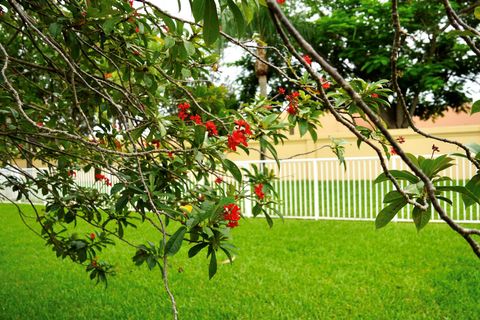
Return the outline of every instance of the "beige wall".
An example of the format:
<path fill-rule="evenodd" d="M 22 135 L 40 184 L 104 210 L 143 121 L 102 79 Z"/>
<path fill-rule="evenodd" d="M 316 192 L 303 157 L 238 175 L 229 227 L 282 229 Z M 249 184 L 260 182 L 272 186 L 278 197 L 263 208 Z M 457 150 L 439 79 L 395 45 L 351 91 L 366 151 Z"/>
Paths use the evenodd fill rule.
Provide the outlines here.
<path fill-rule="evenodd" d="M 336 157 L 328 147 L 319 150 L 315 150 L 323 146 L 329 146 L 332 138 L 347 140 L 345 147 L 347 157 L 371 156 L 376 155 L 371 148 L 362 143 L 360 150 L 356 144 L 356 137 L 335 120 L 332 115 L 326 115 L 320 121 L 324 127 L 318 129 L 318 141 L 314 144 L 308 133 L 303 137 L 300 137 L 296 127 L 294 135 L 289 135 L 283 146 L 279 145 L 277 149 L 280 158 L 282 159 L 291 157 L 300 154 L 309 153 L 296 158 L 313 158 Z M 450 153 L 459 151 L 456 146 L 449 144 L 427 139 L 417 134 L 410 129 L 396 129 L 390 131 L 394 137 L 404 136 L 406 142 L 402 145 L 405 151 L 415 154 L 431 154 L 432 143 L 436 145 L 440 148 L 440 153 Z M 480 121 L 476 124 L 471 124 L 460 126 L 430 126 L 430 123 L 421 123 L 420 125 L 425 132 L 444 138 L 455 140 L 462 143 L 470 143 L 475 142 L 480 143 Z M 255 151 L 251 151 L 248 157 L 241 149 L 239 153 L 230 153 L 229 158 L 233 160 L 259 160 L 259 154 Z M 258 149 L 258 143 L 250 141 L 249 146 Z"/>

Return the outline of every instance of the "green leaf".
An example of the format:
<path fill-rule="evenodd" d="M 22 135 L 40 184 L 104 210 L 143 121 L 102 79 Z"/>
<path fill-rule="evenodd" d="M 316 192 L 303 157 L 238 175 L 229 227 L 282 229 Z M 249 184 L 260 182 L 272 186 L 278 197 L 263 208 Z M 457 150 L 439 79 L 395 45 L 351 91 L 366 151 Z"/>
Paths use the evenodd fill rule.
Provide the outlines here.
<path fill-rule="evenodd" d="M 480 112 L 480 100 L 478 100 L 472 104 L 471 111 L 471 115 L 475 114 L 476 113 Z M 477 9 L 480 8 L 480 7 L 477 7 Z"/>
<path fill-rule="evenodd" d="M 420 179 L 413 174 L 407 171 L 403 170 L 389 170 L 390 174 L 398 180 L 402 180 L 411 182 L 412 183 L 417 183 Z M 374 183 L 378 183 L 386 181 L 390 181 L 389 180 L 385 173 L 381 173 L 374 181 Z"/>
<path fill-rule="evenodd" d="M 205 0 L 205 7 L 203 23 L 204 29 L 204 33 L 203 34 L 206 45 L 211 45 L 218 39 L 219 35 L 219 22 L 218 18 L 216 5 L 215 0 Z"/>
<path fill-rule="evenodd" d="M 229 7 L 233 15 L 237 28 L 237 33 L 240 37 L 242 35 L 245 29 L 245 20 L 240 10 L 233 0 L 227 0 L 227 4 Z"/>
<path fill-rule="evenodd" d="M 216 254 L 215 250 L 211 249 L 211 254 L 209 266 L 209 279 L 210 279 L 216 274 L 217 270 L 217 265 Z"/>
<path fill-rule="evenodd" d="M 300 135 L 301 137 L 307 133 L 308 129 L 308 122 L 304 119 L 300 119 L 298 123 Z"/>
<path fill-rule="evenodd" d="M 236 181 L 237 180 L 240 184 L 242 181 L 242 175 L 240 170 L 235 163 L 228 159 L 224 159 L 223 162 L 225 168 L 232 174 Z"/>
<path fill-rule="evenodd" d="M 200 147 L 203 143 L 205 139 L 206 133 L 206 127 L 202 125 L 197 125 L 195 126 L 194 141 L 194 145 L 198 147 Z"/>
<path fill-rule="evenodd" d="M 273 220 L 268 213 L 264 211 L 264 214 L 267 222 L 270 228 L 274 227 L 273 226 Z"/>
<path fill-rule="evenodd" d="M 417 207 L 414 207 L 412 211 L 412 217 L 417 229 L 417 231 L 419 231 L 427 225 L 431 218 L 431 209 L 430 211 L 428 207 L 427 210 L 423 210 Z M 426 203 L 421 200 L 417 201 L 421 204 L 425 204 Z"/>
<path fill-rule="evenodd" d="M 190 248 L 188 252 L 188 257 L 191 258 L 198 254 L 201 250 L 207 246 L 208 246 L 208 243 L 204 242 L 205 243 L 200 243 Z"/>
<path fill-rule="evenodd" d="M 206 0 L 195 0 L 191 1 L 191 8 L 192 12 L 195 22 L 198 22 L 202 20 L 205 12 L 205 4 Z"/>
<path fill-rule="evenodd" d="M 465 199 L 464 201 L 465 206 L 467 207 L 469 206 L 471 201 L 475 202 L 479 204 L 480 204 L 480 199 L 473 193 L 468 189 L 466 187 L 460 186 L 438 186 L 437 185 L 436 190 L 440 192 L 447 191 L 451 191 L 456 192 L 461 194 L 463 199 L 466 197 L 470 199 L 469 200 L 466 204 Z"/>
<path fill-rule="evenodd" d="M 383 200 L 384 203 L 388 203 L 396 201 L 403 198 L 403 195 L 399 192 L 395 190 L 393 191 L 391 191 L 386 194 Z"/>
<path fill-rule="evenodd" d="M 59 24 L 55 22 L 50 24 L 49 29 L 50 34 L 54 37 L 56 37 L 60 34 L 62 30 L 62 26 Z"/>
<path fill-rule="evenodd" d="M 375 222 L 376 228 L 378 229 L 383 227 L 387 225 L 394 217 L 397 213 L 399 211 L 407 204 L 407 201 L 403 198 L 393 202 L 389 205 L 381 210 L 377 216 Z"/>
<path fill-rule="evenodd" d="M 122 18 L 120 17 L 113 17 L 109 19 L 108 19 L 103 23 L 102 28 L 104 31 L 106 35 L 108 35 L 114 30 L 116 25 L 120 22 Z"/>
<path fill-rule="evenodd" d="M 171 256 L 178 252 L 181 247 L 183 240 L 185 234 L 187 230 L 186 226 L 181 226 L 170 238 L 166 244 L 165 249 L 165 253 L 166 251 L 167 255 Z"/>
<path fill-rule="evenodd" d="M 480 6 L 477 6 L 474 11 L 474 16 L 478 19 L 480 20 Z"/>
<path fill-rule="evenodd" d="M 466 189 L 472 193 L 475 197 L 480 198 L 480 174 L 476 174 L 469 180 L 465 186 Z M 470 197 L 463 194 L 462 193 L 462 197 L 465 207 L 469 207 L 475 203 L 475 200 Z"/>
<path fill-rule="evenodd" d="M 185 40 L 183 40 L 183 44 L 187 53 L 189 56 L 193 56 L 194 55 L 196 51 L 195 47 L 192 42 Z"/>

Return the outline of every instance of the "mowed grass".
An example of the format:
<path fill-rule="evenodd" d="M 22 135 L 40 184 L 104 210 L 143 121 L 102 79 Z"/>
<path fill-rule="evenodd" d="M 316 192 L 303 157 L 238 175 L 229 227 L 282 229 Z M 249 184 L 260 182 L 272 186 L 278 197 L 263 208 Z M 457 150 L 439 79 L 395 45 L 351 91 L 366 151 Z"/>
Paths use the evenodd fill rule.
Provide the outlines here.
<path fill-rule="evenodd" d="M 233 230 L 234 242 L 240 249 L 233 265 L 220 265 L 218 273 L 212 280 L 208 280 L 208 262 L 203 253 L 192 259 L 187 258 L 187 248 L 183 248 L 170 262 L 170 283 L 176 298 L 182 319 L 477 319 L 480 314 L 480 261 L 472 252 L 464 240 L 443 224 L 429 224 L 422 233 L 417 233 L 413 224 L 392 224 L 376 232 L 373 222 L 276 220 L 271 230 L 262 219 L 241 220 L 241 226 Z M 0 205 L 0 319 L 162 319 L 170 317 L 170 305 L 163 289 L 159 271 L 148 271 L 146 267 L 136 268 L 130 260 L 134 250 L 120 243 L 109 253 L 109 260 L 117 264 L 117 275 L 111 278 L 107 289 L 90 281 L 82 267 L 56 258 L 53 252 L 36 236 L 23 225 L 14 207 L 10 205 Z M 130 236 L 158 241 L 159 237 L 149 228 L 140 228 Z"/>

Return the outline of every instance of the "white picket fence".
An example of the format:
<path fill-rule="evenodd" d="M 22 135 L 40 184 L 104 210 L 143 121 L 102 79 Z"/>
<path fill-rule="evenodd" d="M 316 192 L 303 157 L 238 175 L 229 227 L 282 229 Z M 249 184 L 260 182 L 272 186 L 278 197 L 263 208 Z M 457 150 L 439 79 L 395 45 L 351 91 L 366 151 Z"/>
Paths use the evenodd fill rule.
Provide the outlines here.
<path fill-rule="evenodd" d="M 385 206 L 382 202 L 384 195 L 393 189 L 391 183 L 387 182 L 374 184 L 373 180 L 382 172 L 378 157 L 357 157 L 355 158 L 346 158 L 346 170 L 341 166 L 336 158 L 298 159 L 280 161 L 280 167 L 272 160 L 258 161 L 239 161 L 235 163 L 241 168 L 248 168 L 254 165 L 262 165 L 274 171 L 278 178 L 273 184 L 275 191 L 279 194 L 281 201 L 274 210 L 286 218 L 310 219 L 357 220 L 374 220 L 377 213 Z M 450 191 L 446 196 L 453 200 L 453 207 L 442 201 L 442 204 L 448 215 L 458 222 L 480 223 L 480 205 L 474 205 L 465 210 L 461 197 Z M 465 159 L 456 157 L 456 165 L 446 170 L 444 174 L 452 178 L 454 182 L 443 182 L 443 185 L 449 185 L 462 184 L 475 174 L 475 168 Z M 93 172 L 85 173 L 78 170 L 76 178 L 77 183 L 84 186 L 92 186 L 109 193 L 109 188 L 103 184 L 95 181 Z M 412 221 L 411 214 L 412 206 L 407 206 L 396 216 L 395 221 Z M 405 169 L 404 164 L 399 157 L 394 156 L 387 162 L 390 169 Z M 249 200 L 244 200 L 241 204 L 242 212 L 247 216 L 251 216 L 252 209 L 255 203 Z M 13 201 L 18 195 L 10 190 L 3 190 L 2 194 Z M 43 196 L 38 193 L 36 202 L 42 203 Z M 441 221 L 435 212 L 432 217 L 432 221 Z M 32 175 L 36 175 L 36 170 L 24 168 Z M 106 175 L 115 184 L 117 178 Z M 1 169 L 4 174 L 7 169 Z"/>

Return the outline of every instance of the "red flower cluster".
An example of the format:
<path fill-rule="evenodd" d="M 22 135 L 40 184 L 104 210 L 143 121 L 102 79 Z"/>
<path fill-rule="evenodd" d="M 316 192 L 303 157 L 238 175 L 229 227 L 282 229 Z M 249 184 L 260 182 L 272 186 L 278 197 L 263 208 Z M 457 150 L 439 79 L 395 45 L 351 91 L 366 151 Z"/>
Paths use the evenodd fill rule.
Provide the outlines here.
<path fill-rule="evenodd" d="M 222 177 L 216 177 L 215 182 L 217 184 L 219 184 L 223 182 L 223 181 Z"/>
<path fill-rule="evenodd" d="M 191 115 L 190 118 L 190 120 L 197 124 L 198 125 L 202 125 L 203 123 L 201 118 L 200 115 Z"/>
<path fill-rule="evenodd" d="M 312 61 L 311 57 L 309 55 L 305 55 L 304 54 L 303 59 L 308 65 L 311 65 Z"/>
<path fill-rule="evenodd" d="M 289 104 L 286 111 L 291 115 L 293 115 L 297 114 L 298 110 L 298 100 L 299 94 L 296 90 L 295 92 L 293 92 L 289 95 L 287 95 L 287 99 L 289 102 Z"/>
<path fill-rule="evenodd" d="M 329 89 L 331 85 L 331 83 L 327 81 L 327 82 L 322 83 L 322 88 L 325 89 Z"/>
<path fill-rule="evenodd" d="M 240 209 L 236 204 L 232 203 L 224 206 L 224 211 L 223 216 L 224 214 L 224 220 L 228 221 L 227 227 L 233 228 L 238 226 L 238 222 L 240 219 Z"/>
<path fill-rule="evenodd" d="M 112 183 L 110 181 L 105 175 L 101 174 L 95 174 L 95 180 L 98 181 L 104 181 L 106 186 L 112 186 Z"/>
<path fill-rule="evenodd" d="M 69 170 L 67 173 L 68 176 L 70 177 L 74 176 L 72 177 L 76 177 L 76 172 L 73 170 Z"/>
<path fill-rule="evenodd" d="M 239 127 L 237 129 L 241 131 L 243 131 L 243 133 L 247 135 L 251 135 L 252 133 L 250 129 L 250 126 L 245 120 L 241 119 L 239 120 L 235 120 L 235 124 Z"/>
<path fill-rule="evenodd" d="M 245 120 L 241 119 L 235 121 L 236 127 L 236 128 L 232 133 L 232 134 L 228 136 L 228 146 L 231 150 L 236 151 L 236 147 L 241 144 L 245 146 L 246 147 L 248 146 L 247 139 L 247 135 L 251 135 L 252 133 L 250 126 Z"/>
<path fill-rule="evenodd" d="M 138 33 L 140 32 L 140 30 L 138 26 L 135 28 L 135 32 Z"/>
<path fill-rule="evenodd" d="M 232 151 L 236 151 L 236 147 L 241 144 L 245 146 L 246 147 L 248 146 L 247 139 L 247 138 L 243 131 L 238 130 L 234 130 L 231 135 L 228 136 L 228 146 Z"/>
<path fill-rule="evenodd" d="M 212 121 L 206 121 L 205 126 L 208 132 L 208 135 L 211 136 L 218 136 L 218 132 L 215 123 Z"/>
<path fill-rule="evenodd" d="M 178 106 L 179 111 L 178 116 L 181 120 L 185 120 L 187 117 L 188 116 L 187 111 L 190 107 L 190 104 L 186 102 L 184 103 L 180 103 Z"/>
<path fill-rule="evenodd" d="M 286 91 L 285 88 L 281 87 L 278 89 L 278 94 L 283 95 L 287 92 Z"/>
<path fill-rule="evenodd" d="M 265 195 L 265 193 L 263 191 L 263 184 L 259 184 L 254 187 L 254 191 L 256 195 L 260 200 L 264 199 Z"/>
<path fill-rule="evenodd" d="M 284 4 L 286 0 L 277 0 L 275 1 L 279 4 Z"/>

